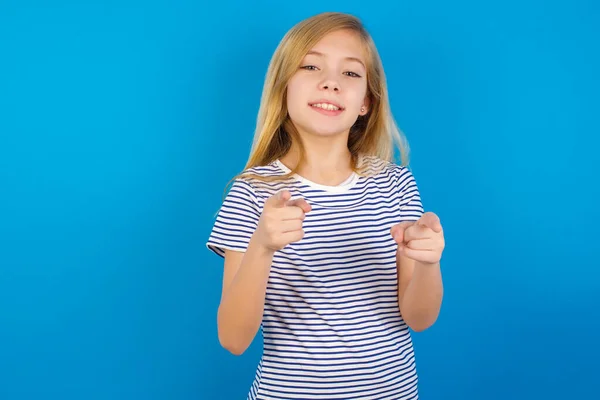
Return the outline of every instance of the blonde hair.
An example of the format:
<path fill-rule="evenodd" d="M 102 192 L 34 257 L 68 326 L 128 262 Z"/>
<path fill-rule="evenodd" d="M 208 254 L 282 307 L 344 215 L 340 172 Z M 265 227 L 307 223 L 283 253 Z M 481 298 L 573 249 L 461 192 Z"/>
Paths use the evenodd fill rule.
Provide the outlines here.
<path fill-rule="evenodd" d="M 363 44 L 366 55 L 367 83 L 367 93 L 370 105 L 368 114 L 360 116 L 350 130 L 348 146 L 352 156 L 352 169 L 360 174 L 367 170 L 367 166 L 361 166 L 360 159 L 364 156 L 374 156 L 387 161 L 394 161 L 395 144 L 399 149 L 402 165 L 408 164 L 408 145 L 393 117 L 389 102 L 385 75 L 381 60 L 373 40 L 359 19 L 349 14 L 333 12 L 325 12 L 303 20 L 288 31 L 279 44 L 269 64 L 264 85 L 251 152 L 243 172 L 238 176 L 251 176 L 262 181 L 287 178 L 296 173 L 304 155 L 304 149 L 297 130 L 288 116 L 286 101 L 288 82 L 297 71 L 304 56 L 328 33 L 341 30 L 348 30 L 358 34 Z M 293 140 L 300 152 L 299 163 L 283 176 L 262 177 L 247 171 L 252 168 L 266 165 L 285 155 L 290 149 Z"/>

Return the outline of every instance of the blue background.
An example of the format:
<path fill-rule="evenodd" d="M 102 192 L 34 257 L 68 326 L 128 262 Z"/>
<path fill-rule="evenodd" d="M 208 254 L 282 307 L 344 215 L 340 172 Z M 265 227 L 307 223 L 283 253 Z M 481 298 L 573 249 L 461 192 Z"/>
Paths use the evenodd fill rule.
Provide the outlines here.
<path fill-rule="evenodd" d="M 272 53 L 285 32 L 301 19 L 332 8 L 321 2 L 206 3 L 198 1 L 3 1 L 0 10 L 0 399 L 148 399 L 242 399 L 248 391 L 261 350 L 259 340 L 240 358 L 220 348 L 216 332 L 216 314 L 220 293 L 222 261 L 204 246 L 227 181 L 242 168 L 248 155 L 265 72 Z M 446 295 L 440 319 L 429 331 L 414 335 L 423 399 L 533 399 L 593 398 L 598 395 L 600 306 L 598 166 L 599 127 L 600 13 L 597 1 L 508 1 L 492 5 L 477 1 L 397 1 L 370 7 L 362 1 L 346 1 L 340 10 L 361 16 L 378 45 L 388 77 L 393 110 L 412 147 L 412 166 L 427 210 L 437 212 L 445 227 L 447 246 L 443 261 Z"/>

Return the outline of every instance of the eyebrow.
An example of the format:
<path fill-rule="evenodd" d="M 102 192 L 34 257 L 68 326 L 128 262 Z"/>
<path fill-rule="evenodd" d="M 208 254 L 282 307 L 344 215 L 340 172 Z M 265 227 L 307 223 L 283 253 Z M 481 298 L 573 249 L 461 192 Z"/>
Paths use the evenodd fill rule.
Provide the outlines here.
<path fill-rule="evenodd" d="M 358 62 L 359 63 L 366 69 L 366 67 L 364 63 L 360 58 L 354 57 L 345 57 L 344 59 L 346 60 Z M 323 57 L 324 55 L 324 54 L 317 51 L 312 50 L 308 52 L 307 55 L 314 55 Z"/>

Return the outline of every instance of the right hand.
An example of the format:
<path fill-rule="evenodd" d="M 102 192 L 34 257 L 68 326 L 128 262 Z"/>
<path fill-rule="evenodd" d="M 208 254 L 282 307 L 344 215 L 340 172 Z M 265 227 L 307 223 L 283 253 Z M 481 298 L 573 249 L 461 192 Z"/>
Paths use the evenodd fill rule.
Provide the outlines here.
<path fill-rule="evenodd" d="M 258 242 L 266 248 L 273 251 L 277 251 L 282 249 L 289 244 L 300 240 L 304 237 L 303 222 L 306 213 L 311 212 L 311 206 L 303 199 L 290 200 L 291 194 L 288 190 L 283 190 L 267 199 L 262 212 L 255 235 Z"/>

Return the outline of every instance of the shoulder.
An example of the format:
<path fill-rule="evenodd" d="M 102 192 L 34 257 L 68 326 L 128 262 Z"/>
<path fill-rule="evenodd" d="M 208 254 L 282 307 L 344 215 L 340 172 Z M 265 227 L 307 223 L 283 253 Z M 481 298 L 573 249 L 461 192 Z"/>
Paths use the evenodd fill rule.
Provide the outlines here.
<path fill-rule="evenodd" d="M 408 179 L 414 180 L 412 172 L 409 166 L 402 165 L 390 160 L 385 160 L 376 156 L 361 156 L 359 164 L 359 173 L 368 179 L 385 180 L 400 184 Z"/>
<path fill-rule="evenodd" d="M 286 187 L 289 177 L 286 177 L 287 171 L 284 170 L 276 160 L 265 165 L 248 168 L 243 171 L 235 178 L 232 189 L 236 187 L 245 189 L 249 191 L 257 202 L 260 203 L 276 192 Z"/>
<path fill-rule="evenodd" d="M 252 167 L 245 169 L 240 175 L 240 176 L 252 181 L 261 180 L 267 178 L 274 178 L 285 174 L 285 171 L 282 170 L 277 160 L 264 165 Z"/>

